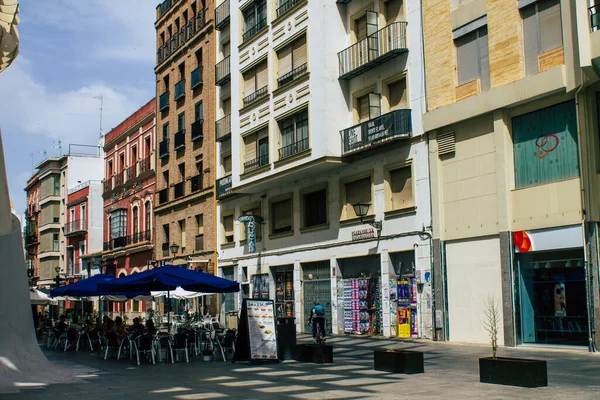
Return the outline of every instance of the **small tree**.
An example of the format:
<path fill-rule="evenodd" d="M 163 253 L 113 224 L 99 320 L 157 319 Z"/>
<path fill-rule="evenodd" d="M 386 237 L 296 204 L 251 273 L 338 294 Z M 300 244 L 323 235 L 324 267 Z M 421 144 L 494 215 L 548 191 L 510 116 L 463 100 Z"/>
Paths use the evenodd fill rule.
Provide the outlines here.
<path fill-rule="evenodd" d="M 495 360 L 498 347 L 498 329 L 500 322 L 500 306 L 495 300 L 493 296 L 489 296 L 485 303 L 485 315 L 484 326 L 486 330 L 490 336 L 490 340 L 492 347 L 492 356 Z"/>

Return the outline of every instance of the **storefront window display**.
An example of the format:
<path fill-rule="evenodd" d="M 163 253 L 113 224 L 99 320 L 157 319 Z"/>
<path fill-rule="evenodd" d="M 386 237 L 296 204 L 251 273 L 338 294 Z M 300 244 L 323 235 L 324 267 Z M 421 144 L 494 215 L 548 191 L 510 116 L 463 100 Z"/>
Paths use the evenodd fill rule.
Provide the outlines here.
<path fill-rule="evenodd" d="M 275 269 L 275 299 L 276 317 L 294 317 L 294 296 L 293 273 L 293 266 L 288 268 L 284 267 L 279 267 Z"/>
<path fill-rule="evenodd" d="M 269 300 L 269 273 L 263 274 L 256 274 L 252 276 L 252 299 Z"/>

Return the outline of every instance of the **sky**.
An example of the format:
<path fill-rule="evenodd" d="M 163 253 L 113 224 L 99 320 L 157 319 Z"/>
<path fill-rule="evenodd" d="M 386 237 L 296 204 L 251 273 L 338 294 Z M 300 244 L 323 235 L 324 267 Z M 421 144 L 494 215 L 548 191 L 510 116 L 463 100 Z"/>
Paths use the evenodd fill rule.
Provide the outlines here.
<path fill-rule="evenodd" d="M 155 35 L 154 24 L 158 0 L 20 0 L 20 23 L 18 27 L 20 38 L 20 55 L 0 76 L 0 118 L 11 200 L 17 214 L 23 213 L 26 207 L 26 194 L 24 190 L 28 179 L 32 174 L 32 164 L 37 166 L 46 157 L 59 156 L 58 142 L 60 139 L 62 155 L 69 151 L 69 144 L 97 144 L 100 133 L 100 100 L 95 98 L 102 95 L 104 99 L 102 126 L 105 134 L 154 97 Z"/>

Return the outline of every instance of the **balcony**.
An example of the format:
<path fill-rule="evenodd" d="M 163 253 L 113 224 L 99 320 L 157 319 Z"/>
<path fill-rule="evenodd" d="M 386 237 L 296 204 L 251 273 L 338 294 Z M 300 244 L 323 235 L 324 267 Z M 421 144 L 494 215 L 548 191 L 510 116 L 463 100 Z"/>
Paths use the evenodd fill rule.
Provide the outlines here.
<path fill-rule="evenodd" d="M 592 6 L 588 9 L 590 16 L 590 26 L 592 31 L 596 31 L 600 30 L 600 4 L 597 4 Z"/>
<path fill-rule="evenodd" d="M 406 44 L 406 22 L 397 22 L 391 24 L 344 50 L 338 53 L 340 75 L 339 79 L 349 79 L 375 67 L 400 54 L 408 51 Z"/>
<path fill-rule="evenodd" d="M 181 80 L 175 84 L 174 89 L 174 101 L 177 101 L 182 98 L 185 97 L 185 80 L 181 79 L 183 80 Z"/>
<path fill-rule="evenodd" d="M 72 236 L 80 234 L 84 234 L 87 230 L 87 221 L 85 220 L 74 220 L 76 221 L 71 221 L 66 224 L 65 227 L 65 236 Z"/>
<path fill-rule="evenodd" d="M 279 1 L 280 6 L 278 7 L 276 11 L 277 17 L 280 17 L 292 8 L 297 4 L 303 1 L 304 0 L 289 0 L 281 2 L 283 1 Z"/>
<path fill-rule="evenodd" d="M 169 108 L 169 91 L 167 91 L 160 95 L 159 100 L 159 111 L 163 111 Z"/>
<path fill-rule="evenodd" d="M 204 10 L 200 10 L 196 15 L 192 16 L 190 20 L 187 24 L 182 26 L 180 30 L 175 32 L 171 38 L 166 40 L 164 44 L 157 50 L 157 64 L 160 64 L 164 61 L 195 36 L 197 32 L 201 30 L 206 24 L 206 20 Z"/>
<path fill-rule="evenodd" d="M 303 152 L 309 148 L 309 142 L 308 138 L 306 138 L 289 145 L 284 146 L 279 149 L 279 159 L 281 160 L 299 153 Z"/>
<path fill-rule="evenodd" d="M 202 78 L 202 74 L 203 70 L 202 66 L 199 66 L 199 67 L 192 71 L 191 74 L 191 89 L 194 89 L 199 86 L 203 84 Z"/>
<path fill-rule="evenodd" d="M 216 64 L 216 68 L 215 72 L 216 76 L 216 85 L 221 86 L 226 83 L 230 80 L 230 56 L 226 56 L 223 60 Z"/>
<path fill-rule="evenodd" d="M 268 164 L 269 164 L 269 159 L 268 154 L 264 154 L 255 159 L 248 161 L 244 163 L 244 173 L 248 173 Z"/>
<path fill-rule="evenodd" d="M 104 192 L 107 192 L 113 189 L 113 181 L 111 177 L 108 177 L 104 182 Z"/>
<path fill-rule="evenodd" d="M 126 169 L 126 172 L 127 180 L 131 180 L 135 178 L 136 178 L 137 174 L 136 175 L 137 165 L 135 164 Z"/>
<path fill-rule="evenodd" d="M 216 185 L 216 195 L 217 199 L 224 197 L 230 193 L 232 188 L 232 176 L 231 174 L 229 175 L 224 177 L 217 180 Z"/>
<path fill-rule="evenodd" d="M 174 199 L 176 199 L 180 198 L 184 196 L 184 187 L 185 182 L 183 181 L 174 185 Z"/>
<path fill-rule="evenodd" d="M 216 129 L 215 127 L 216 135 L 216 141 L 221 142 L 230 138 L 231 134 L 231 114 L 229 114 L 224 117 L 216 121 Z"/>
<path fill-rule="evenodd" d="M 106 251 L 118 249 L 134 244 L 146 242 L 151 240 L 151 231 L 143 231 L 141 232 L 137 232 L 131 235 L 119 236 L 120 237 L 113 238 L 109 241 L 104 243 L 103 249 Z"/>
<path fill-rule="evenodd" d="M 174 150 L 177 151 L 177 150 L 185 148 L 185 128 L 174 134 Z"/>
<path fill-rule="evenodd" d="M 200 234 L 195 237 L 195 251 L 203 251 L 204 249 L 204 235 L 202 234 Z"/>
<path fill-rule="evenodd" d="M 25 246 L 30 246 L 34 244 L 38 243 L 38 237 L 36 233 L 30 233 L 25 235 Z"/>
<path fill-rule="evenodd" d="M 148 158 L 143 159 L 138 162 L 139 168 L 139 173 L 140 175 L 143 174 L 143 173 L 151 170 L 151 157 L 146 157 Z"/>
<path fill-rule="evenodd" d="M 199 174 L 191 178 L 191 192 L 195 192 L 199 191 L 203 189 L 203 174 Z"/>
<path fill-rule="evenodd" d="M 400 109 L 380 116 L 343 130 L 341 132 L 343 142 L 342 155 L 346 155 L 359 151 L 366 150 L 390 139 L 407 139 L 411 137 L 412 130 L 411 113 L 411 109 Z"/>
<path fill-rule="evenodd" d="M 124 183 L 124 177 L 125 171 L 123 170 L 114 175 L 114 184 L 116 188 Z"/>
<path fill-rule="evenodd" d="M 131 238 L 132 236 L 131 244 L 134 244 L 149 241 L 151 240 L 151 231 L 149 230 L 147 231 L 137 232 L 132 235 Z"/>
<path fill-rule="evenodd" d="M 201 139 L 203 136 L 203 119 L 199 119 L 191 124 L 191 139 L 193 143 L 197 140 Z"/>
<path fill-rule="evenodd" d="M 230 0 L 224 0 L 215 10 L 215 30 L 221 30 L 229 24 L 230 20 Z"/>
<path fill-rule="evenodd" d="M 158 193 L 159 205 L 161 205 L 167 202 L 168 202 L 168 188 L 167 188 L 160 190 Z"/>
<path fill-rule="evenodd" d="M 243 105 L 244 107 L 248 106 L 257 101 L 267 96 L 268 96 L 268 86 L 264 86 L 247 96 L 243 98 Z"/>
<path fill-rule="evenodd" d="M 169 10 L 172 5 L 172 0 L 164 0 L 160 5 L 160 16 L 162 16 Z"/>
<path fill-rule="evenodd" d="M 267 26 L 267 19 L 265 18 L 261 20 L 257 23 L 257 24 L 251 27 L 245 32 L 243 33 L 242 38 L 242 43 L 245 42 L 254 36 Z"/>
<path fill-rule="evenodd" d="M 159 143 L 159 158 L 163 158 L 168 156 L 169 154 L 169 139 L 165 139 Z"/>
<path fill-rule="evenodd" d="M 307 63 L 306 63 L 302 65 L 285 74 L 278 79 L 278 87 L 280 87 L 304 75 L 308 72 L 307 65 Z"/>

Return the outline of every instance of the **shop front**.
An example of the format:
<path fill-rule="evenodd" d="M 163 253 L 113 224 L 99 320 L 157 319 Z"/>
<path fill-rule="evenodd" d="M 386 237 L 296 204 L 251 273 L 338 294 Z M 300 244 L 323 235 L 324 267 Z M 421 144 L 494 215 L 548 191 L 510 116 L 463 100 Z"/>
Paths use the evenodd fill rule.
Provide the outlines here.
<path fill-rule="evenodd" d="M 392 315 L 391 322 L 397 326 L 397 336 L 403 338 L 419 337 L 419 317 L 418 296 L 420 281 L 417 277 L 417 272 L 415 266 L 415 253 L 412 251 L 391 253 L 390 257 L 397 278 L 391 282 L 390 293 L 390 301 L 392 305 Z"/>
<path fill-rule="evenodd" d="M 580 226 L 530 231 L 513 232 L 513 240 L 516 252 L 517 300 L 518 344 L 526 344 L 577 345 L 584 346 L 588 345 L 589 332 L 587 298 L 586 269 L 583 244 L 583 234 Z"/>
<path fill-rule="evenodd" d="M 302 332 L 312 334 L 312 327 L 308 323 L 311 311 L 316 300 L 325 308 L 325 329 L 328 335 L 332 333 L 332 317 L 331 294 L 331 280 L 330 265 L 329 261 L 320 261 L 316 262 L 301 263 L 303 307 L 303 317 Z"/>
<path fill-rule="evenodd" d="M 294 306 L 294 266 L 293 265 L 272 267 L 272 273 L 274 277 L 275 285 L 275 303 L 276 317 L 295 317 Z"/>

